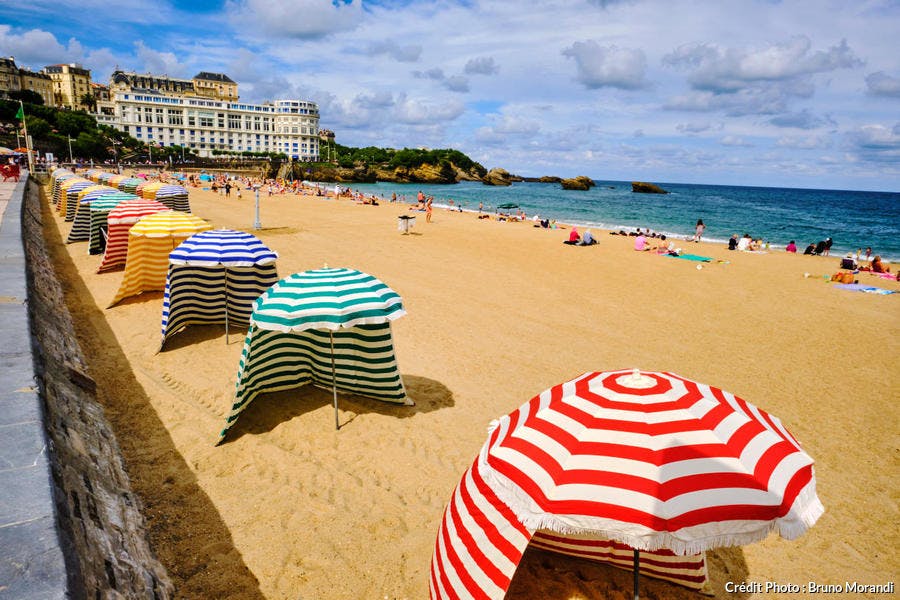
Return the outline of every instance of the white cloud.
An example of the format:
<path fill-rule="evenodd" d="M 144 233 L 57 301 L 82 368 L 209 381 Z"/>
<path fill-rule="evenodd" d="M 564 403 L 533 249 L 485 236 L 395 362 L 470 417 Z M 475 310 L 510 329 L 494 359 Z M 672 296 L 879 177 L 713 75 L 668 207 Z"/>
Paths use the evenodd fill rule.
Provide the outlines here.
<path fill-rule="evenodd" d="M 410 99 L 403 96 L 394 104 L 393 117 L 401 123 L 421 125 L 453 120 L 459 117 L 465 110 L 464 104 L 456 99 L 440 103 L 431 102 L 420 99 Z"/>
<path fill-rule="evenodd" d="M 878 71 L 867 76 L 866 81 L 869 93 L 873 95 L 879 96 L 900 97 L 900 78 L 890 76 L 882 71 Z"/>
<path fill-rule="evenodd" d="M 499 73 L 499 67 L 496 63 L 493 57 L 479 57 L 468 60 L 464 68 L 464 73 L 471 75 L 479 74 L 482 75 L 491 75 Z"/>
<path fill-rule="evenodd" d="M 808 135 L 806 136 L 783 136 L 776 141 L 776 146 L 784 148 L 807 149 L 825 149 L 831 147 L 831 142 L 829 138 L 819 135 Z"/>
<path fill-rule="evenodd" d="M 589 40 L 582 42 L 576 42 L 564 50 L 562 54 L 575 60 L 579 81 L 590 89 L 609 87 L 631 90 L 644 88 L 647 84 L 644 78 L 647 65 L 644 52 L 639 49 L 620 48 L 614 45 L 602 46 L 595 41 Z"/>
<path fill-rule="evenodd" d="M 789 41 L 754 50 L 747 50 L 732 48 L 721 48 L 712 44 L 686 44 L 663 57 L 663 63 L 669 66 L 686 68 L 690 71 L 689 80 L 693 88 L 720 93 L 735 92 L 757 83 L 776 82 L 814 74 L 834 71 L 838 69 L 862 66 L 863 62 L 857 57 L 844 40 L 825 51 L 811 52 L 811 41 L 804 36 L 797 36 Z M 808 86 L 803 93 L 808 93 Z"/>
<path fill-rule="evenodd" d="M 417 44 L 403 45 L 399 45 L 392 40 L 386 40 L 384 41 L 374 42 L 368 46 L 368 53 L 373 56 L 384 55 L 390 56 L 395 60 L 399 62 L 417 62 L 422 52 L 422 46 Z"/>
<path fill-rule="evenodd" d="M 146 46 L 143 41 L 138 41 L 134 43 L 136 56 L 141 65 L 135 67 L 135 70 L 142 72 L 172 76 L 173 77 L 189 77 L 193 75 L 185 65 L 179 61 L 177 56 L 171 52 L 160 52 Z"/>
<path fill-rule="evenodd" d="M 724 146 L 741 147 L 752 147 L 753 144 L 739 136 L 728 135 L 720 139 L 719 143 Z"/>
<path fill-rule="evenodd" d="M 31 29 L 19 34 L 13 33 L 10 25 L 0 24 L 0 49 L 5 56 L 15 56 L 17 66 L 27 66 L 37 70 L 51 64 L 79 62 L 84 58 L 84 51 L 82 46 L 75 38 L 71 38 L 66 46 L 60 44 L 52 33 L 41 29 Z"/>
<path fill-rule="evenodd" d="M 226 3 L 226 10 L 235 28 L 251 37 L 259 35 L 283 38 L 316 39 L 355 29 L 362 21 L 364 16 L 362 0 L 353 0 L 349 3 L 326 0 L 234 0 Z"/>

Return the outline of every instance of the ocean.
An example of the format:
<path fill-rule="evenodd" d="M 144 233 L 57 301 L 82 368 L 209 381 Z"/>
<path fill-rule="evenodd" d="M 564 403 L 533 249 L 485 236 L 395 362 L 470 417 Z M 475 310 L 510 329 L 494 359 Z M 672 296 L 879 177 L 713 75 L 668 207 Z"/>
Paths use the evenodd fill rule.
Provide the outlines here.
<path fill-rule="evenodd" d="M 630 182 L 596 180 L 597 186 L 588 191 L 567 191 L 557 184 L 520 182 L 507 187 L 487 186 L 479 182 L 465 182 L 449 185 L 396 184 L 392 183 L 350 184 L 349 188 L 389 200 L 393 192 L 413 203 L 419 190 L 434 197 L 435 207 L 457 206 L 476 211 L 482 202 L 486 212 L 494 212 L 499 204 L 517 204 L 531 217 L 535 214 L 564 223 L 610 230 L 645 228 L 676 238 L 691 238 L 698 218 L 706 225 L 703 240 L 725 244 L 731 235 L 749 233 L 754 239 L 761 238 L 777 250 L 793 239 L 801 252 L 807 245 L 829 237 L 833 239 L 832 256 L 872 247 L 872 254 L 894 263 L 900 262 L 900 193 L 683 184 L 655 182 L 670 193 L 665 195 L 632 193 Z"/>

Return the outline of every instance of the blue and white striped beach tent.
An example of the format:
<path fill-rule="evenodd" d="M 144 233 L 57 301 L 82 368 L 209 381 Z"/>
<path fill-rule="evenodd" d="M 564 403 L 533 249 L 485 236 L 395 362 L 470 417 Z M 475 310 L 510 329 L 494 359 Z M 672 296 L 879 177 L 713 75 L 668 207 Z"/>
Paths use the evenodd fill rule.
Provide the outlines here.
<path fill-rule="evenodd" d="M 183 212 L 190 212 L 189 194 L 188 189 L 180 185 L 163 185 L 156 190 L 154 198 L 168 207 L 173 210 L 177 210 Z"/>
<path fill-rule="evenodd" d="M 256 301 L 239 364 L 235 400 L 220 436 L 220 443 L 240 414 L 258 394 L 297 388 L 310 383 L 333 391 L 335 426 L 339 428 L 336 390 L 398 404 L 414 405 L 407 396 L 395 357 L 390 322 L 406 314 L 399 295 L 377 278 L 359 271 L 343 268 L 324 268 L 291 275 L 277 282 Z"/>
<path fill-rule="evenodd" d="M 190 324 L 213 324 L 224 323 L 227 342 L 229 324 L 249 325 L 254 301 L 278 280 L 275 262 L 278 255 L 252 234 L 226 229 L 217 229 L 198 233 L 188 238 L 170 253 L 162 313 L 162 335 L 161 350 L 169 336 Z"/>

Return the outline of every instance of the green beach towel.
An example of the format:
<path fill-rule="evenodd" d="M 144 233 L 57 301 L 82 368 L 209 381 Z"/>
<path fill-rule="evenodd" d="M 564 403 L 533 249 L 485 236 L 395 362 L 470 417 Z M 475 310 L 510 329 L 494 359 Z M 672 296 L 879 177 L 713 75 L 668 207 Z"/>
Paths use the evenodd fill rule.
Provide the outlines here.
<path fill-rule="evenodd" d="M 688 254 L 676 255 L 666 254 L 662 256 L 665 256 L 692 261 L 703 262 L 711 262 L 713 258 L 698 255 Z"/>

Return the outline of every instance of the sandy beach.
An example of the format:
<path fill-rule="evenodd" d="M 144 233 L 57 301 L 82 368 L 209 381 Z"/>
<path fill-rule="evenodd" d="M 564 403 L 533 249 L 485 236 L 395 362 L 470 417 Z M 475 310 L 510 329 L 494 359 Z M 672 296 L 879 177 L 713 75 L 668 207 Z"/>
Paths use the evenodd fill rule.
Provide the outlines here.
<path fill-rule="evenodd" d="M 409 213 L 407 205 L 361 206 L 350 201 L 291 195 L 261 196 L 261 231 L 253 231 L 254 201 L 248 190 L 238 200 L 191 188 L 192 211 L 215 226 L 251 231 L 279 254 L 279 275 L 327 266 L 356 268 L 380 278 L 402 296 L 408 315 L 393 324 L 397 359 L 413 408 L 344 395 L 340 398 L 342 430 L 334 431 L 330 392 L 310 387 L 259 398 L 242 415 L 223 446 L 214 446 L 232 402 L 244 330 L 225 341 L 223 327 L 192 326 L 175 336 L 159 354 L 162 291 L 145 293 L 106 310 L 122 279 L 122 272 L 95 274 L 100 257 L 87 255 L 87 243 L 63 244 L 70 227 L 45 204 L 45 230 L 102 404 L 115 430 L 133 486 L 143 502 L 152 546 L 183 598 L 288 599 L 427 599 L 430 561 L 440 519 L 451 492 L 485 440 L 488 423 L 550 387 L 589 371 L 634 368 L 667 371 L 725 389 L 779 417 L 816 461 L 818 492 L 827 512 L 807 535 L 791 543 L 772 536 L 760 543 L 708 553 L 710 575 L 716 598 L 769 597 L 773 594 L 726 593 L 725 582 L 768 581 L 784 584 L 885 583 L 898 576 L 898 421 L 900 297 L 838 290 L 822 278 L 837 271 L 840 258 L 730 252 L 720 245 L 679 243 L 686 251 L 715 259 L 705 265 L 632 251 L 633 239 L 595 231 L 598 246 L 564 246 L 568 231 L 535 229 L 531 224 L 478 220 L 474 214 L 436 210 L 431 224 L 420 214 L 411 236 L 398 233 L 396 216 Z M 530 549 L 506 597 L 560 599 L 631 598 L 631 573 Z M 642 598 L 698 598 L 696 594 L 666 583 L 642 579 Z M 860 272 L 859 282 L 900 291 L 898 283 Z"/>

